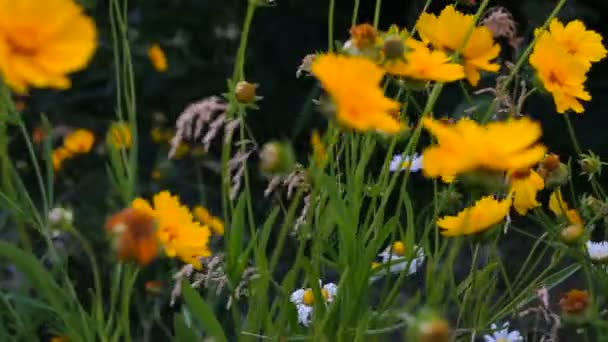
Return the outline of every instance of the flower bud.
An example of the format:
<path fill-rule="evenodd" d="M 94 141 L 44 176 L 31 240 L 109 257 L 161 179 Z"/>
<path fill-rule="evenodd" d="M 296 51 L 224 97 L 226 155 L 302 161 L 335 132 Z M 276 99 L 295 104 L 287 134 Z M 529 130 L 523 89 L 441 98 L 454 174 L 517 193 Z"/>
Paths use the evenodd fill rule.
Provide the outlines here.
<path fill-rule="evenodd" d="M 49 211 L 48 216 L 49 222 L 52 228 L 62 230 L 67 230 L 72 226 L 73 222 L 73 213 L 70 209 L 66 209 L 61 207 L 55 207 Z"/>
<path fill-rule="evenodd" d="M 584 233 L 584 228 L 579 224 L 571 224 L 561 230 L 560 235 L 560 240 L 566 244 L 571 245 L 579 243 Z"/>
<path fill-rule="evenodd" d="M 406 51 L 406 47 L 403 40 L 396 37 L 392 38 L 386 39 L 384 43 L 382 48 L 384 55 L 387 60 L 402 59 Z"/>
<path fill-rule="evenodd" d="M 260 153 L 260 168 L 265 172 L 275 174 L 289 173 L 293 169 L 295 162 L 295 155 L 290 144 L 278 142 L 269 142 L 264 145 Z"/>
<path fill-rule="evenodd" d="M 251 104 L 260 98 L 256 95 L 256 91 L 259 85 L 254 83 L 250 83 L 246 81 L 241 81 L 237 83 L 235 90 L 235 95 L 238 102 L 242 104 Z"/>
<path fill-rule="evenodd" d="M 599 157 L 592 152 L 590 150 L 588 154 L 581 154 L 580 158 L 578 162 L 582 170 L 580 175 L 587 175 L 590 181 L 595 175 L 601 175 L 602 165 L 604 164 Z"/>
<path fill-rule="evenodd" d="M 591 305 L 590 300 L 589 291 L 574 289 L 563 294 L 559 302 L 559 305 L 562 311 L 562 315 L 564 319 L 576 323 L 583 323 L 587 321 L 589 317 Z"/>
<path fill-rule="evenodd" d="M 423 322 L 419 327 L 420 331 L 420 337 L 419 341 L 424 342 L 449 342 L 449 327 L 448 323 L 444 320 L 440 318 L 436 318 L 432 320 L 427 322 Z"/>
<path fill-rule="evenodd" d="M 559 165 L 553 170 L 547 173 L 545 179 L 545 188 L 550 189 L 556 188 L 560 186 L 568 183 L 569 175 L 569 171 L 568 166 L 563 163 L 559 163 Z"/>

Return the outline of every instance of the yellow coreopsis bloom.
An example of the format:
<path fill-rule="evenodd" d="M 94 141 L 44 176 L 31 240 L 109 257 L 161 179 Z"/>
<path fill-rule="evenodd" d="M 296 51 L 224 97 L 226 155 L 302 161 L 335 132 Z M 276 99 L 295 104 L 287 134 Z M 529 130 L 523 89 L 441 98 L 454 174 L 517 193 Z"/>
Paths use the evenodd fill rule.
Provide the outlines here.
<path fill-rule="evenodd" d="M 148 50 L 148 56 L 155 70 L 159 72 L 164 72 L 168 70 L 168 65 L 165 53 L 157 43 L 154 43 Z"/>
<path fill-rule="evenodd" d="M 473 206 L 464 209 L 455 216 L 446 216 L 437 220 L 437 225 L 442 229 L 441 234 L 448 237 L 474 234 L 481 232 L 502 221 L 508 213 L 511 205 L 511 197 L 507 197 L 505 200 L 499 201 L 490 196 L 479 199 Z"/>
<path fill-rule="evenodd" d="M 65 149 L 66 149 L 73 154 L 82 154 L 87 153 L 91 150 L 95 140 L 94 134 L 90 130 L 84 129 L 76 129 L 64 137 L 63 145 Z"/>
<path fill-rule="evenodd" d="M 574 57 L 567 52 L 551 35 L 543 31 L 538 31 L 539 37 L 529 58 L 529 62 L 536 71 L 538 79 L 540 80 L 547 91 L 552 94 L 556 107 L 558 113 L 563 113 L 572 108 L 577 114 L 585 111 L 578 99 L 586 101 L 591 100 L 591 96 L 584 88 L 586 77 L 587 68 Z"/>
<path fill-rule="evenodd" d="M 200 206 L 196 206 L 193 210 L 194 216 L 197 220 L 203 224 L 207 225 L 215 234 L 222 236 L 224 235 L 224 225 L 221 219 L 213 215 L 209 212 L 207 208 Z"/>
<path fill-rule="evenodd" d="M 478 170 L 485 170 L 502 172 L 529 168 L 543 158 L 546 151 L 545 147 L 537 142 L 542 133 L 541 128 L 539 124 L 527 118 L 502 122 L 495 122 L 483 125 L 468 119 L 463 119 L 454 124 L 446 124 L 428 117 L 423 119 L 424 126 L 437 140 L 437 144 L 426 148 L 423 152 L 424 167 L 423 171 L 426 176 L 432 178 L 441 177 L 449 179 L 460 174 Z"/>
<path fill-rule="evenodd" d="M 81 7 L 73 0 L 0 0 L 0 72 L 4 80 L 15 92 L 24 93 L 31 87 L 43 88 L 47 87 L 63 89 L 69 88 L 71 84 L 67 74 L 84 68 L 88 63 L 96 48 L 96 30 L 94 22 L 89 17 L 84 15 Z"/>
<path fill-rule="evenodd" d="M 607 52 L 605 47 L 602 44 L 602 36 L 593 30 L 587 30 L 583 22 L 579 20 L 570 21 L 567 25 L 562 24 L 556 17 L 549 25 L 549 31 L 551 35 L 567 52 L 588 69 L 593 62 L 597 62 L 606 57 Z"/>
<path fill-rule="evenodd" d="M 363 57 L 349 57 L 332 54 L 317 56 L 312 65 L 312 72 L 322 85 L 331 98 L 336 108 L 336 118 L 341 124 L 359 131 L 366 131 L 375 130 L 386 133 L 399 133 L 403 128 L 402 123 L 389 113 L 399 110 L 399 103 L 386 97 L 379 85 L 384 75 L 384 71 L 373 62 Z"/>
<path fill-rule="evenodd" d="M 529 210 L 540 205 L 540 204 L 536 199 L 537 192 L 544 188 L 544 180 L 537 172 L 531 169 L 524 169 L 526 170 L 511 172 L 509 176 L 511 181 L 511 192 L 513 195 L 513 205 L 516 211 L 521 215 L 526 215 Z"/>
<path fill-rule="evenodd" d="M 203 268 L 199 258 L 211 255 L 208 243 L 210 232 L 207 226 L 201 226 L 198 222 L 194 220 L 193 216 L 189 209 L 182 204 L 177 196 L 173 196 L 167 191 L 162 191 L 153 197 L 153 205 L 144 199 L 138 198 L 132 202 L 132 208 L 144 211 L 158 220 L 158 227 L 156 233 L 157 237 L 164 249 L 167 256 L 172 257 L 177 257 L 186 263 L 192 264 L 197 269 Z"/>
<path fill-rule="evenodd" d="M 560 189 L 557 189 L 551 194 L 549 202 L 549 208 L 558 218 L 565 217 L 571 224 L 578 225 L 582 225 L 583 223 L 582 219 L 578 213 L 577 209 L 570 209 L 567 202 L 563 200 L 562 194 Z"/>
<path fill-rule="evenodd" d="M 132 138 L 130 128 L 128 124 L 124 122 L 114 122 L 110 127 L 107 134 L 107 138 L 108 142 L 118 149 L 123 147 L 126 148 L 130 148 L 132 143 Z"/>
<path fill-rule="evenodd" d="M 452 53 L 460 50 L 463 61 L 464 71 L 468 80 L 471 85 L 476 86 L 480 78 L 480 70 L 491 72 L 497 72 L 500 68 L 499 64 L 492 63 L 491 60 L 497 58 L 500 52 L 500 45 L 495 43 L 492 32 L 487 28 L 483 26 L 475 27 L 470 35 L 466 45 L 462 46 L 470 28 L 475 26 L 475 20 L 473 15 L 466 15 L 457 11 L 452 4 L 443 9 L 439 16 L 427 13 L 423 13 L 418 20 L 416 27 L 423 41 L 431 43 L 436 48 L 444 51 L 448 53 Z"/>
<path fill-rule="evenodd" d="M 451 63 L 450 59 L 443 51 L 437 50 L 432 51 L 423 43 L 410 38 L 405 43 L 409 49 L 404 54 L 403 58 L 399 59 L 394 59 L 385 63 L 384 68 L 388 73 L 420 81 L 452 82 L 465 77 L 463 68 L 460 64 Z"/>

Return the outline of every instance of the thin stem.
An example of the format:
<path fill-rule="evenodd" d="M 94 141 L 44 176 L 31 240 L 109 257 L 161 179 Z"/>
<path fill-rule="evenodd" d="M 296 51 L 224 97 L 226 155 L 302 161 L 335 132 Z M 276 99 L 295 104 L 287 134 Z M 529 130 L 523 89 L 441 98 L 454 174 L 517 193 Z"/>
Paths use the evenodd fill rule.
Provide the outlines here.
<path fill-rule="evenodd" d="M 354 0 L 353 14 L 352 15 L 351 22 L 351 26 L 355 26 L 358 20 L 358 13 L 360 4 L 360 0 Z"/>
<path fill-rule="evenodd" d="M 569 136 L 574 148 L 577 155 L 581 155 L 582 151 L 578 142 L 575 132 L 568 115 L 564 114 L 563 116 L 566 123 Z"/>
<path fill-rule="evenodd" d="M 376 0 L 374 15 L 373 25 L 376 29 L 378 28 L 380 13 L 382 0 Z"/>
<path fill-rule="evenodd" d="M 331 52 L 334 50 L 334 20 L 335 4 L 335 0 L 329 0 L 328 21 L 328 51 Z"/>

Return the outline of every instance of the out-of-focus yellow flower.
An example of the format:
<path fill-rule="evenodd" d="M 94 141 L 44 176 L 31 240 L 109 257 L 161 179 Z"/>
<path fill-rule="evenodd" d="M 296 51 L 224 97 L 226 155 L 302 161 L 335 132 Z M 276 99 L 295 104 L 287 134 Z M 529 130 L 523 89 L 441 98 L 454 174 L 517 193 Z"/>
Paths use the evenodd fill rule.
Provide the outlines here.
<path fill-rule="evenodd" d="M 406 43 L 409 48 L 402 59 L 398 59 L 386 62 L 384 68 L 388 73 L 420 81 L 450 82 L 461 79 L 465 77 L 464 71 L 462 65 L 452 63 L 449 57 L 441 50 L 436 50 L 432 51 L 423 43 L 410 38 Z"/>
<path fill-rule="evenodd" d="M 132 143 L 132 138 L 130 128 L 128 124 L 124 122 L 114 122 L 110 127 L 107 134 L 107 139 L 109 143 L 118 149 L 123 148 L 130 148 Z"/>
<path fill-rule="evenodd" d="M 403 128 L 403 124 L 389 113 L 398 110 L 399 103 L 386 97 L 380 87 L 380 83 L 384 75 L 384 71 L 372 61 L 362 57 L 349 57 L 332 54 L 317 56 L 312 65 L 312 72 L 330 96 L 336 108 L 336 118 L 342 124 L 361 132 L 373 130 L 391 134 L 400 132 Z"/>
<path fill-rule="evenodd" d="M 444 51 L 449 54 L 458 50 L 462 47 L 468 32 L 471 27 L 475 26 L 475 21 L 474 16 L 461 13 L 456 10 L 452 4 L 443 9 L 439 16 L 427 13 L 423 13 L 418 20 L 416 27 L 423 41 L 431 43 L 436 48 Z M 461 52 L 461 56 L 463 60 L 464 72 L 470 84 L 476 86 L 480 78 L 480 70 L 491 72 L 497 72 L 501 66 L 490 61 L 497 58 L 500 52 L 500 45 L 495 43 L 492 32 L 485 26 L 480 26 L 474 28 L 469 38 Z"/>
<path fill-rule="evenodd" d="M 47 87 L 63 89 L 69 88 L 71 84 L 67 74 L 84 68 L 92 57 L 96 48 L 96 30 L 94 22 L 89 17 L 84 15 L 81 7 L 73 0 L 1 0 L 0 5 L 0 72 L 4 80 L 16 93 L 26 93 L 29 87 L 43 88 Z"/>
<path fill-rule="evenodd" d="M 59 147 L 59 148 L 53 150 L 51 155 L 53 167 L 55 171 L 59 171 L 62 167 L 64 161 L 72 156 L 72 153 L 67 149 L 63 147 Z"/>
<path fill-rule="evenodd" d="M 168 65 L 165 53 L 157 43 L 150 46 L 147 53 L 150 60 L 155 70 L 162 73 L 167 71 Z"/>
<path fill-rule="evenodd" d="M 64 148 L 73 154 L 84 154 L 90 152 L 95 141 L 95 137 L 93 133 L 89 130 L 80 128 L 73 131 L 64 137 L 63 144 Z"/>
<path fill-rule="evenodd" d="M 313 157 L 317 165 L 323 165 L 327 159 L 327 152 L 321 141 L 321 139 L 318 131 L 314 130 L 312 133 L 311 138 L 311 144 L 313 148 Z"/>
<path fill-rule="evenodd" d="M 587 30 L 583 22 L 579 20 L 570 21 L 566 26 L 555 17 L 549 25 L 549 31 L 553 38 L 564 48 L 566 52 L 572 56 L 587 69 L 591 66 L 591 63 L 597 62 L 606 57 L 607 52 L 606 48 L 602 45 L 602 36 L 593 30 Z"/>
<path fill-rule="evenodd" d="M 442 229 L 441 234 L 448 237 L 474 234 L 481 232 L 502 221 L 508 213 L 511 206 L 512 201 L 510 196 L 503 200 L 499 201 L 490 196 L 486 196 L 479 200 L 472 206 L 464 209 L 455 216 L 446 216 L 437 220 L 437 225 Z"/>
<path fill-rule="evenodd" d="M 224 235 L 224 225 L 222 221 L 218 217 L 214 216 L 209 212 L 207 208 L 200 206 L 196 206 L 193 210 L 194 215 L 195 219 L 203 224 L 208 226 L 215 234 L 222 236 Z"/>
<path fill-rule="evenodd" d="M 528 211 L 540 205 L 540 204 L 536 199 L 537 192 L 544 188 L 544 180 L 537 172 L 531 169 L 527 169 L 510 172 L 509 176 L 511 183 L 511 192 L 513 195 L 513 206 L 520 215 L 526 215 Z"/>
<path fill-rule="evenodd" d="M 110 217 L 107 221 L 105 225 L 106 230 L 112 235 L 114 247 L 116 251 L 118 259 L 122 261 L 135 261 L 142 265 L 146 265 L 152 261 L 158 253 L 159 246 L 155 231 L 155 219 L 150 212 L 131 208 L 126 208 Z"/>
<path fill-rule="evenodd" d="M 201 269 L 202 265 L 199 258 L 212 255 L 208 245 L 210 231 L 206 226 L 202 226 L 194 219 L 192 214 L 188 208 L 182 204 L 177 196 L 173 196 L 167 191 L 162 191 L 153 197 L 152 205 L 147 201 L 141 198 L 135 199 L 132 203 L 132 208 L 142 210 L 155 218 L 159 224 L 156 233 L 157 237 L 164 249 L 166 255 L 172 258 L 177 257 L 186 263 L 191 264 L 197 269 Z"/>
<path fill-rule="evenodd" d="M 424 127 L 437 138 L 437 144 L 426 148 L 423 152 L 424 167 L 423 172 L 428 177 L 434 178 L 438 177 L 449 178 L 464 173 L 479 170 L 506 172 L 504 171 L 527 169 L 541 160 L 544 156 L 546 149 L 542 144 L 536 144 L 542 133 L 539 124 L 527 118 L 502 122 L 493 122 L 486 125 L 481 125 L 469 119 L 463 119 L 454 124 L 446 124 L 430 118 L 423 118 Z"/>
<path fill-rule="evenodd" d="M 583 221 L 576 209 L 570 209 L 567 202 L 564 201 L 562 195 L 561 191 L 559 188 L 550 195 L 549 205 L 549 209 L 559 218 L 567 218 L 568 222 L 574 225 L 583 225 Z"/>
<path fill-rule="evenodd" d="M 190 146 L 187 143 L 181 142 L 178 146 L 174 154 L 171 159 L 173 159 L 177 160 L 181 159 L 188 154 L 190 150 Z"/>
<path fill-rule="evenodd" d="M 577 114 L 585 111 L 579 100 L 587 101 L 591 100 L 591 96 L 584 88 L 586 77 L 587 68 L 566 51 L 550 34 L 545 31 L 536 31 L 540 35 L 529 58 L 529 62 L 536 71 L 537 77 L 541 82 L 546 91 L 552 94 L 557 112 L 562 113 L 570 109 L 574 110 Z"/>
<path fill-rule="evenodd" d="M 150 136 L 152 141 L 157 144 L 168 143 L 173 137 L 175 132 L 171 129 L 164 129 L 161 127 L 155 127 L 150 130 Z"/>

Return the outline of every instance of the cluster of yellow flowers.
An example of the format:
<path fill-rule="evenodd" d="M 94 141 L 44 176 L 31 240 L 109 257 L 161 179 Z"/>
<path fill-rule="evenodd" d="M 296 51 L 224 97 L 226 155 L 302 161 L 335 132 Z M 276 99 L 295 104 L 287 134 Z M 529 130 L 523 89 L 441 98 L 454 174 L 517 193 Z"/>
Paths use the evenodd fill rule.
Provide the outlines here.
<path fill-rule="evenodd" d="M 80 128 L 73 131 L 64 137 L 62 146 L 54 149 L 51 155 L 54 170 L 57 171 L 61 169 L 65 161 L 79 154 L 86 154 L 92 149 L 95 139 L 94 134 L 89 130 Z"/>
<path fill-rule="evenodd" d="M 586 91 L 584 86 L 591 64 L 599 61 L 605 57 L 607 52 L 602 43 L 602 36 L 591 30 L 587 30 L 584 24 L 578 20 L 571 21 L 565 26 L 557 19 L 552 19 L 547 30 L 537 29 L 535 33 L 537 40 L 532 53 L 529 58 L 530 65 L 535 68 L 538 78 L 546 90 L 552 94 L 558 114 L 563 113 L 570 109 L 579 114 L 585 111 L 579 100 L 586 101 L 591 100 L 591 95 Z"/>

